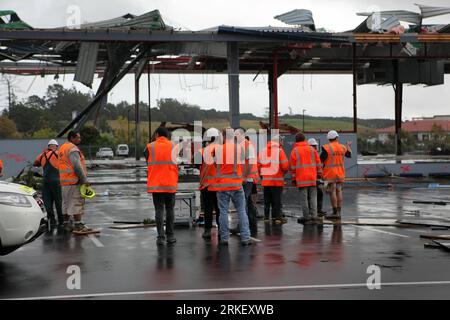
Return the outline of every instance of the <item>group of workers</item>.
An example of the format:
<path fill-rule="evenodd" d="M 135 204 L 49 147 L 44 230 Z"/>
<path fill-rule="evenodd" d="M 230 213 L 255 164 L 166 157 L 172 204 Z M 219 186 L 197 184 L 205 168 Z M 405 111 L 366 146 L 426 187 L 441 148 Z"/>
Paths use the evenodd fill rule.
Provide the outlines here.
<path fill-rule="evenodd" d="M 306 141 L 304 133 L 297 133 L 295 137 L 296 142 L 289 158 L 285 154 L 280 139 L 271 139 L 259 154 L 256 149 L 241 127 L 236 130 L 227 127 L 221 134 L 217 129 L 211 128 L 204 133 L 208 141 L 202 148 L 194 153 L 195 163 L 200 163 L 200 179 L 199 188 L 204 206 L 204 229 L 203 238 L 210 239 L 215 211 L 218 229 L 218 245 L 228 245 L 230 232 L 228 219 L 230 202 L 234 205 L 238 219 L 238 231 L 242 246 L 251 245 L 251 237 L 257 235 L 257 212 L 253 195 L 259 181 L 264 190 L 264 222 L 281 225 L 287 222 L 282 213 L 282 196 L 286 173 L 290 173 L 293 185 L 299 189 L 301 206 L 303 215 L 299 222 L 305 224 L 322 224 L 325 213 L 322 208 L 323 200 L 323 188 L 325 184 L 330 197 L 333 213 L 326 218 L 337 220 L 341 219 L 342 198 L 342 185 L 345 179 L 344 157 L 351 157 L 351 150 L 349 141 L 345 146 L 338 142 L 339 134 L 333 130 L 326 135 L 329 143 L 324 145 L 319 156 L 317 140 L 313 139 Z M 158 235 L 157 245 L 176 243 L 173 230 L 175 195 L 178 183 L 178 168 L 175 159 L 179 150 L 169 139 L 169 132 L 165 127 L 159 127 L 155 134 L 156 140 L 148 144 L 144 153 L 148 167 L 147 190 L 153 197 Z M 164 210 L 165 212 L 166 229 L 164 230 Z"/>
<path fill-rule="evenodd" d="M 286 173 L 290 173 L 293 185 L 299 189 L 299 200 L 303 215 L 298 221 L 303 224 L 322 224 L 325 213 L 322 208 L 324 187 L 329 192 L 333 213 L 326 218 L 337 220 L 341 218 L 342 198 L 342 185 L 345 179 L 344 157 L 351 157 L 350 143 L 343 145 L 338 142 L 339 134 L 333 130 L 326 135 L 329 143 L 324 145 L 319 156 L 317 141 L 312 138 L 307 141 L 304 133 L 296 133 L 294 147 L 288 159 L 279 136 L 272 138 L 259 153 L 242 128 L 235 130 L 228 128 L 221 131 L 211 127 L 205 134 L 208 141 L 192 155 L 200 168 L 199 188 L 204 206 L 204 239 L 211 239 L 214 215 L 218 226 L 218 241 L 220 245 L 228 245 L 230 231 L 228 218 L 230 202 L 234 205 L 238 219 L 238 226 L 236 233 L 240 234 L 241 243 L 244 247 L 251 244 L 251 238 L 257 235 L 257 213 L 255 196 L 258 183 L 264 188 L 264 222 L 281 225 L 287 222 L 282 213 L 282 196 Z M 79 132 L 70 131 L 64 145 L 59 146 L 57 140 L 50 140 L 46 149 L 35 159 L 34 166 L 43 167 L 44 177 L 42 193 L 50 227 L 61 226 L 68 230 L 81 233 L 88 233 L 93 231 L 82 222 L 85 200 L 80 191 L 81 186 L 89 186 L 84 156 L 79 147 L 81 140 Z M 174 234 L 174 217 L 175 195 L 178 189 L 178 166 L 176 161 L 179 151 L 178 146 L 169 140 L 169 131 L 164 127 L 160 127 L 155 130 L 154 141 L 149 143 L 144 152 L 147 165 L 147 192 L 152 194 L 157 230 L 157 245 L 172 244 L 176 242 Z M 4 166 L 0 160 L 0 176 Z"/>

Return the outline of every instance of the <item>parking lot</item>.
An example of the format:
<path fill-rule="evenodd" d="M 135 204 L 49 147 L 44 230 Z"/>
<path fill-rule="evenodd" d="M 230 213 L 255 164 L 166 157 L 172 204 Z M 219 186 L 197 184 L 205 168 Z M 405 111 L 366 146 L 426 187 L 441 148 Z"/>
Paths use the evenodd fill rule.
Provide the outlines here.
<path fill-rule="evenodd" d="M 257 242 L 249 247 L 241 247 L 237 236 L 231 236 L 229 247 L 219 247 L 215 238 L 210 242 L 205 242 L 201 236 L 203 228 L 176 228 L 177 243 L 173 246 L 156 247 L 156 227 L 122 230 L 109 229 L 115 220 L 136 221 L 154 217 L 153 205 L 142 184 L 109 186 L 95 186 L 98 196 L 87 204 L 85 220 L 90 226 L 101 228 L 100 235 L 74 236 L 62 230 L 54 230 L 43 235 L 34 242 L 5 257 L 0 257 L 0 299 L 24 298 L 167 299 L 323 299 L 331 298 L 348 299 L 444 299 L 450 296 L 450 278 L 448 273 L 449 251 L 423 248 L 426 241 L 419 238 L 422 233 L 445 234 L 449 231 L 434 231 L 427 228 L 408 228 L 346 225 L 302 226 L 295 220 L 301 213 L 294 188 L 286 188 L 284 196 L 284 213 L 290 222 L 282 226 L 274 226 L 259 220 Z M 425 183 L 422 188 L 345 188 L 344 218 L 367 218 L 402 219 L 411 218 L 411 211 L 423 218 L 450 219 L 450 212 L 446 206 L 416 205 L 411 202 L 416 199 L 441 199 L 447 196 L 446 189 L 429 189 Z M 372 273 L 368 273 L 368 267 L 374 265 L 380 269 L 381 289 L 369 290 L 366 284 Z M 79 266 L 81 289 L 68 290 L 67 282 L 71 274 L 67 272 L 70 266 Z M 195 184 L 180 184 L 181 189 L 195 189 Z"/>

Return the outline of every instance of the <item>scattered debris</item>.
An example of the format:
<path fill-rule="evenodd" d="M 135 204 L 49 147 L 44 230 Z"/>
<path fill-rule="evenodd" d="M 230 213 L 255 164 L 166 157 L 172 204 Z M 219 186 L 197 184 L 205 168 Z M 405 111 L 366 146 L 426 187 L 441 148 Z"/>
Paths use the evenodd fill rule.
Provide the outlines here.
<path fill-rule="evenodd" d="M 424 248 L 437 249 L 442 249 L 441 245 L 434 243 L 424 243 Z"/>
<path fill-rule="evenodd" d="M 427 234 L 424 234 L 420 235 L 420 238 L 434 240 L 450 240 L 450 235 L 435 235 Z"/>
<path fill-rule="evenodd" d="M 405 219 L 401 220 L 396 221 L 402 225 L 413 225 L 427 227 L 446 227 L 450 228 L 450 221 L 427 220 L 422 220 L 418 219 L 414 220 L 415 219 L 407 220 L 409 219 Z"/>
<path fill-rule="evenodd" d="M 333 224 L 350 225 L 371 226 L 398 226 L 397 220 L 395 219 L 367 219 L 362 218 L 358 219 L 351 219 L 338 221 L 324 220 L 324 224 Z"/>
<path fill-rule="evenodd" d="M 450 202 L 446 201 L 424 201 L 414 200 L 413 203 L 416 204 L 431 204 L 435 205 L 446 206 L 449 202 L 450 204 Z"/>
<path fill-rule="evenodd" d="M 112 229 L 121 230 L 130 229 L 141 228 L 154 227 L 157 225 L 155 224 L 145 224 L 141 223 L 139 224 L 127 224 L 115 226 L 111 226 L 108 228 Z"/>
<path fill-rule="evenodd" d="M 434 243 L 440 245 L 441 247 L 442 248 L 448 251 L 450 251 L 450 242 L 442 242 L 435 240 L 433 240 Z"/>

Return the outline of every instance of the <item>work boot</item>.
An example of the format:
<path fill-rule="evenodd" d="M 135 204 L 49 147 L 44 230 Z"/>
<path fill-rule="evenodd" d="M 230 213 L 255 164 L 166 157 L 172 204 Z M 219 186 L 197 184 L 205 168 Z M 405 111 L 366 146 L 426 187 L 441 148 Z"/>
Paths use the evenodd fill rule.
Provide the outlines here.
<path fill-rule="evenodd" d="M 318 212 L 318 217 L 324 217 L 326 215 L 326 211 L 324 211 L 321 209 L 319 209 Z"/>
<path fill-rule="evenodd" d="M 241 246 L 248 246 L 252 245 L 252 241 L 250 240 L 243 240 L 245 241 L 241 241 Z"/>
<path fill-rule="evenodd" d="M 229 229 L 229 232 L 232 234 L 236 235 L 241 231 L 237 228 L 231 228 L 233 229 Z"/>
<path fill-rule="evenodd" d="M 224 240 L 220 240 L 219 243 L 220 246 L 228 246 L 228 241 Z"/>
<path fill-rule="evenodd" d="M 165 244 L 165 237 L 162 237 L 158 236 L 156 242 L 157 245 L 160 246 Z"/>
<path fill-rule="evenodd" d="M 72 231 L 73 232 L 90 232 L 94 229 L 92 229 L 88 227 L 83 223 L 81 222 L 76 222 L 74 227 Z"/>
<path fill-rule="evenodd" d="M 340 216 L 341 216 L 341 207 L 337 207 L 337 215 Z"/>
<path fill-rule="evenodd" d="M 203 235 L 202 233 L 202 238 L 205 239 L 210 240 L 211 238 L 211 229 L 205 229 Z"/>
<path fill-rule="evenodd" d="M 171 236 L 172 237 L 168 237 L 167 242 L 167 244 L 175 244 L 177 241 L 175 237 Z"/>

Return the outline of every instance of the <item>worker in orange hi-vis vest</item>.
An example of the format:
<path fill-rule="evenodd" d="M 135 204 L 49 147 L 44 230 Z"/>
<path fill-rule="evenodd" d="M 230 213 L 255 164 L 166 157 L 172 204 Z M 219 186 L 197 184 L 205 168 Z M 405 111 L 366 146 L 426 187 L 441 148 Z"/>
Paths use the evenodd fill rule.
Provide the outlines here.
<path fill-rule="evenodd" d="M 330 144 L 326 144 L 322 147 L 322 151 L 320 157 L 323 164 L 323 179 L 328 186 L 333 213 L 326 218 L 333 219 L 341 219 L 341 211 L 343 200 L 343 195 L 342 186 L 345 180 L 345 170 L 344 157 L 351 158 L 352 153 L 350 147 L 352 143 L 347 142 L 345 146 L 338 142 L 339 134 L 334 130 L 328 131 L 327 138 Z"/>
<path fill-rule="evenodd" d="M 71 130 L 68 134 L 68 141 L 63 144 L 58 151 L 60 180 L 62 191 L 62 203 L 64 219 L 64 225 L 66 229 L 77 233 L 88 233 L 93 231 L 92 229 L 87 227 L 82 221 L 82 217 L 84 213 L 85 199 L 81 196 L 80 187 L 83 185 L 89 186 L 90 184 L 87 178 L 87 173 L 84 155 L 78 147 L 81 143 L 81 137 L 79 133 Z M 70 219 L 72 215 L 75 225 L 72 227 Z"/>
<path fill-rule="evenodd" d="M 315 149 L 307 143 L 304 134 L 299 132 L 295 137 L 295 143 L 290 156 L 290 168 L 292 177 L 295 182 L 295 186 L 300 190 L 300 203 L 304 217 L 299 222 L 306 225 L 311 224 L 323 224 L 322 218 L 317 217 L 317 192 L 316 185 L 318 168 L 321 166 L 319 155 Z"/>
<path fill-rule="evenodd" d="M 271 219 L 270 214 L 272 211 L 272 222 L 275 224 L 283 224 L 288 221 L 282 217 L 282 194 L 285 182 L 285 175 L 289 169 L 289 162 L 282 147 L 280 139 L 275 137 L 268 142 L 266 147 L 258 154 L 258 166 L 261 184 L 264 188 L 264 223 L 270 223 Z"/>
<path fill-rule="evenodd" d="M 227 128 L 222 131 L 224 143 L 216 148 L 214 152 L 214 156 L 216 165 L 216 175 L 211 181 L 208 187 L 209 191 L 216 191 L 220 211 L 219 224 L 220 239 L 219 244 L 224 246 L 228 245 L 229 233 L 229 225 L 228 221 L 229 207 L 230 200 L 232 201 L 237 212 L 240 230 L 241 244 L 246 246 L 251 244 L 250 237 L 250 233 L 246 208 L 245 196 L 243 188 L 243 178 L 242 165 L 244 162 L 244 152 L 242 146 L 235 141 L 235 131 L 231 128 Z"/>
<path fill-rule="evenodd" d="M 55 227 L 56 225 L 63 226 L 64 221 L 62 209 L 62 198 L 59 168 L 59 157 L 57 151 L 59 145 L 56 140 L 53 139 L 48 142 L 48 146 L 42 153 L 38 155 L 33 165 L 36 167 L 43 167 L 43 176 L 42 195 L 47 214 L 48 221 L 51 227 Z M 53 205 L 55 204 L 58 220 L 57 222 L 54 210 Z"/>
<path fill-rule="evenodd" d="M 243 187 L 245 195 L 246 203 L 246 208 L 249 221 L 249 225 L 251 236 L 254 237 L 257 235 L 257 209 L 253 200 L 252 196 L 253 186 L 257 184 L 259 175 L 258 171 L 256 149 L 255 144 L 249 140 L 245 135 L 245 130 L 241 127 L 235 130 L 235 132 L 237 143 L 243 147 L 244 153 L 244 158 L 245 162 L 242 164 L 243 176 Z"/>
<path fill-rule="evenodd" d="M 168 244 L 173 244 L 177 241 L 174 235 L 174 216 L 175 196 L 178 186 L 177 146 L 169 140 L 169 133 L 167 129 L 163 127 L 156 128 L 155 136 L 156 140 L 148 144 L 144 152 L 147 163 L 148 172 L 147 175 L 147 192 L 152 194 L 155 211 L 155 217 L 158 235 L 156 241 L 157 245 L 162 245 L 167 241 Z M 164 210 L 166 215 L 165 220 L 165 231 L 164 228 Z"/>
<path fill-rule="evenodd" d="M 200 173 L 199 188 L 201 195 L 201 199 L 204 206 L 204 231 L 202 237 L 206 240 L 211 239 L 212 226 L 214 213 L 215 211 L 217 227 L 219 224 L 219 217 L 220 211 L 218 206 L 217 195 L 216 191 L 207 190 L 216 175 L 216 167 L 213 156 L 216 147 L 220 145 L 221 133 L 216 128 L 209 128 L 205 133 L 205 138 L 209 141 L 204 142 L 205 146 L 194 154 L 195 164 L 200 167 Z M 218 233 L 218 238 L 220 238 Z"/>
<path fill-rule="evenodd" d="M 3 175 L 3 162 L 0 158 L 0 177 L 3 177 L 4 173 Z"/>

